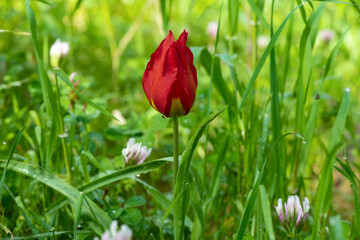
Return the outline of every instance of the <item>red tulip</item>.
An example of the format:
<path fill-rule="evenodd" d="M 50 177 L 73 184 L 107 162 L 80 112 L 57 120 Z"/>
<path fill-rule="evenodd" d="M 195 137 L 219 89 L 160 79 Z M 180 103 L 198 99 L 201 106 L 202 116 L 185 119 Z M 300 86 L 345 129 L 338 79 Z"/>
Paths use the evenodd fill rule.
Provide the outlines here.
<path fill-rule="evenodd" d="M 143 89 L 152 107 L 167 117 L 179 117 L 188 114 L 194 102 L 196 93 L 197 83 L 197 78 L 196 69 L 193 63 L 193 55 L 190 49 L 186 45 L 188 33 L 184 30 L 177 41 L 174 41 L 173 33 L 170 31 L 166 38 L 161 43 L 154 53 L 152 54 L 145 71 L 142 80 Z"/>

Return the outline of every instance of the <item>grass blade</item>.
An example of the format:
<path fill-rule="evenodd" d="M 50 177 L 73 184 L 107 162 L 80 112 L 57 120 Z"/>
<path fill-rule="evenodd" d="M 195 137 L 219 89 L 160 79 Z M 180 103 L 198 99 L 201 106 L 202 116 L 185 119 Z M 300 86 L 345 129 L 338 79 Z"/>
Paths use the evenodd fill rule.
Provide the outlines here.
<path fill-rule="evenodd" d="M 208 191 L 208 195 L 212 198 L 214 198 L 216 195 L 220 180 L 220 174 L 223 168 L 226 157 L 226 155 L 230 139 L 230 135 L 226 135 L 219 148 L 219 151 L 215 167 L 212 175 L 212 179 L 209 192 Z"/>
<path fill-rule="evenodd" d="M 113 183 L 122 179 L 137 175 L 146 173 L 154 170 L 161 167 L 166 163 L 168 163 L 170 158 L 167 158 L 163 159 L 155 160 L 147 162 L 143 164 L 133 166 L 120 170 L 111 173 L 92 181 L 89 183 L 79 188 L 79 190 L 84 192 L 86 193 L 109 184 Z"/>
<path fill-rule="evenodd" d="M 330 139 L 328 146 L 328 154 L 325 160 L 325 162 L 321 171 L 320 179 L 316 194 L 314 223 L 312 231 L 312 239 L 314 240 L 318 239 L 317 234 L 320 228 L 321 213 L 328 210 L 324 206 L 325 204 L 325 200 L 331 203 L 331 199 L 325 199 L 328 198 L 328 193 L 332 190 L 332 186 L 330 186 L 332 179 L 332 173 L 334 162 L 334 156 L 339 145 L 339 139 L 342 139 L 342 133 L 344 129 L 346 121 L 348 111 L 350 103 L 350 89 L 345 87 L 343 94 L 342 102 L 337 116 L 331 132 Z"/>
<path fill-rule="evenodd" d="M 264 16 L 262 12 L 254 1 L 255 0 L 247 0 L 248 3 L 251 9 L 256 15 L 262 23 L 265 28 L 270 31 L 270 25 Z"/>
<path fill-rule="evenodd" d="M 280 107 L 278 89 L 278 84 L 276 64 L 275 53 L 275 47 L 272 47 L 270 54 L 270 78 L 271 100 L 271 114 L 273 129 L 273 139 L 279 139 L 281 136 L 281 126 Z M 276 181 L 273 181 L 273 184 L 277 185 L 278 196 L 285 196 L 285 178 L 286 174 L 285 173 L 286 165 L 287 161 L 286 161 L 284 152 L 282 146 L 276 145 L 274 150 L 274 156 L 270 161 L 274 161 L 271 165 L 271 172 L 275 180 L 276 177 Z M 273 20 L 274 4 L 275 0 L 272 0 L 271 15 L 271 36 L 273 39 Z"/>
<path fill-rule="evenodd" d="M 166 163 L 171 161 L 172 157 L 170 158 L 164 158 L 157 160 L 150 161 L 143 164 L 130 167 L 126 168 L 98 178 L 87 184 L 79 188 L 79 191 L 86 193 L 90 192 L 98 188 L 114 182 L 140 174 L 148 172 L 158 168 L 162 166 Z M 47 209 L 44 214 L 48 214 L 52 213 L 62 206 L 66 204 L 66 198 L 57 202 Z"/>
<path fill-rule="evenodd" d="M 240 240 L 244 239 L 244 238 L 248 224 L 249 224 L 252 213 L 255 206 L 256 202 L 257 195 L 259 188 L 261 182 L 265 171 L 265 167 L 268 160 L 270 154 L 277 144 L 285 137 L 289 135 L 294 135 L 297 137 L 303 138 L 298 134 L 294 133 L 286 133 L 286 134 L 277 139 L 272 145 L 271 149 L 269 151 L 267 156 L 264 161 L 259 174 L 256 180 L 247 203 L 244 214 L 241 219 L 240 225 L 237 232 L 236 236 L 236 240 Z"/>
<path fill-rule="evenodd" d="M 268 195 L 266 191 L 266 189 L 264 185 L 260 185 L 260 194 L 262 210 L 265 224 L 265 227 L 268 234 L 270 240 L 275 240 L 275 236 L 272 221 L 271 208 Z"/>
<path fill-rule="evenodd" d="M 180 193 L 176 198 L 170 205 L 167 209 L 163 216 L 161 223 L 160 231 L 161 237 L 161 239 L 164 239 L 163 232 L 163 228 L 164 222 L 173 209 L 179 201 L 180 199 L 186 191 L 188 187 L 188 184 Z"/>
<path fill-rule="evenodd" d="M 319 101 L 315 101 L 312 106 L 310 112 L 309 116 L 307 118 L 307 123 L 305 127 L 304 136 L 307 142 L 301 149 L 298 168 L 297 173 L 298 177 L 302 176 L 307 162 L 310 154 L 311 145 L 315 131 L 315 127 L 317 116 L 317 114 L 320 102 Z M 337 43 L 331 52 L 326 62 L 325 69 L 321 77 L 320 83 L 318 91 L 322 91 L 322 84 L 329 72 L 335 60 L 336 56 L 345 36 L 348 32 L 352 26 L 349 26 L 341 35 Z"/>
<path fill-rule="evenodd" d="M 212 115 L 204 121 L 201 124 L 197 129 L 191 138 L 184 151 L 182 155 L 181 161 L 175 187 L 174 194 L 175 199 L 182 191 L 186 187 L 189 175 L 189 168 L 193 153 L 200 138 L 207 125 L 225 110 L 227 108 L 224 108 Z M 174 219 L 175 223 L 174 228 L 174 238 L 178 240 L 182 239 L 184 227 L 184 222 L 186 214 L 189 199 L 182 197 L 180 202 L 179 202 L 174 210 Z"/>
<path fill-rule="evenodd" d="M 280 26 L 274 34 L 272 38 L 260 59 L 252 75 L 249 83 L 242 97 L 242 99 L 239 106 L 239 111 L 240 111 L 244 103 L 244 102 L 250 91 L 264 64 L 266 59 L 268 56 L 271 50 L 274 46 L 276 42 L 284 28 L 289 19 L 297 9 L 305 4 L 307 2 L 304 2 L 296 7 L 289 13 Z"/>
<path fill-rule="evenodd" d="M 30 228 L 31 230 L 34 234 L 38 234 L 39 232 L 36 228 L 29 216 L 30 216 L 29 212 L 28 212 L 26 207 L 24 205 L 20 197 L 21 196 L 18 196 L 14 198 L 15 202 L 19 208 L 26 222 Z"/>
<path fill-rule="evenodd" d="M 74 224 L 73 235 L 74 239 L 78 239 L 77 234 L 77 227 L 79 220 L 83 203 L 83 196 L 84 196 L 83 192 L 80 192 L 80 196 L 76 204 L 74 211 Z"/>
<path fill-rule="evenodd" d="M 31 34 L 35 52 L 38 67 L 39 75 L 41 86 L 43 98 L 46 108 L 48 114 L 49 114 L 50 118 L 54 120 L 59 127 L 59 120 L 57 116 L 59 116 L 59 112 L 56 103 L 56 99 L 50 82 L 44 68 L 40 55 L 40 47 L 36 20 L 34 13 L 31 7 L 30 0 L 26 0 L 25 5 L 25 9 L 26 13 L 30 26 Z"/>
<path fill-rule="evenodd" d="M 110 118 L 114 119 L 118 121 L 120 121 L 116 118 L 108 111 L 96 104 L 87 97 L 78 91 L 69 80 L 69 78 L 65 73 L 64 71 L 59 68 L 55 68 L 54 71 L 58 77 L 76 93 L 79 98 L 80 98 L 89 105 L 93 107 L 102 113 Z"/>
<path fill-rule="evenodd" d="M 6 162 L 2 176 L 0 183 L 0 204 L 1 206 L 2 194 L 4 185 L 6 174 L 7 169 L 14 152 L 21 138 L 23 132 L 26 126 L 24 125 L 22 129 L 18 132 L 15 138 L 14 142 L 11 147 L 8 158 Z"/>
<path fill-rule="evenodd" d="M 33 178 L 39 182 L 43 183 L 47 185 L 60 193 L 69 199 L 69 200 L 74 206 L 80 197 L 80 192 L 75 188 L 71 185 L 62 179 L 55 176 L 44 170 L 40 169 L 36 167 L 31 164 L 15 161 L 11 161 L 9 165 L 8 164 L 8 169 Z M 97 219 L 99 220 L 103 227 L 106 229 L 110 226 L 111 220 L 105 212 L 93 202 L 89 200 L 91 207 L 93 210 Z M 89 208 L 84 207 L 83 212 L 89 216 Z M 5 168 L 6 164 L 1 160 L 0 167 Z"/>

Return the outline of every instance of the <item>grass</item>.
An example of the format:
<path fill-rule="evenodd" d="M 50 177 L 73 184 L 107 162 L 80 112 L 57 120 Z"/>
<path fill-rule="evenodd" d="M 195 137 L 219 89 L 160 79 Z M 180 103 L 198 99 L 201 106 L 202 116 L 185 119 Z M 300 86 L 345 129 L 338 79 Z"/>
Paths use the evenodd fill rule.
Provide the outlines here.
<path fill-rule="evenodd" d="M 90 239 L 101 236 L 114 220 L 131 228 L 135 239 L 360 239 L 359 223 L 359 182 L 360 162 L 359 125 L 356 120 L 360 117 L 358 92 L 359 58 L 359 4 L 355 1 L 277 1 L 273 0 L 175 1 L 160 0 L 124 1 L 106 0 L 101 4 L 94 1 L 23 0 L 0 2 L 0 169 L 0 239 Z M 170 28 L 177 38 L 184 28 L 189 32 L 188 45 L 192 50 L 198 78 L 196 101 L 189 115 L 179 118 L 179 170 L 174 181 L 172 119 L 165 118 L 151 108 L 140 84 L 147 62 Z M 310 199 L 310 212 L 302 230 L 295 237 L 288 233 L 280 222 L 274 207 L 278 199 L 294 195 Z M 142 165 L 126 164 L 121 152 L 130 137 L 153 149 L 151 155 Z M 50 65 L 49 48 L 58 39 L 70 42 L 70 51 L 55 69 Z M 218 29 L 207 32 L 208 22 L 217 23 Z M 69 77 L 72 72 L 77 72 L 74 82 L 80 80 L 76 87 Z"/>

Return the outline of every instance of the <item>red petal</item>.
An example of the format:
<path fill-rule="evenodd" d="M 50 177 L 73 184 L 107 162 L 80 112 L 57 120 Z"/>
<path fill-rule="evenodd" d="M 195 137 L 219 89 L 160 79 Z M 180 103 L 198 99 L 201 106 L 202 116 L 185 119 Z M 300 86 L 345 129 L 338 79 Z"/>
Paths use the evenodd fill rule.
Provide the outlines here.
<path fill-rule="evenodd" d="M 166 75 L 155 81 L 153 87 L 151 88 L 150 95 L 150 102 L 155 109 L 166 116 L 167 116 L 166 111 L 168 103 L 167 101 L 169 96 L 170 96 L 170 92 L 175 81 L 176 81 L 178 73 L 177 68 L 173 68 L 172 72 L 168 72 Z"/>
<path fill-rule="evenodd" d="M 174 38 L 173 34 L 171 30 L 169 30 L 169 34 L 166 37 L 160 44 L 159 46 L 151 56 L 146 68 L 143 76 L 142 81 L 143 88 L 148 99 L 151 104 L 150 94 L 150 90 L 154 84 L 154 80 L 159 79 L 159 78 L 162 73 L 163 65 L 166 53 L 170 46 L 170 45 L 174 43 Z"/>
<path fill-rule="evenodd" d="M 165 115 L 169 116 L 171 109 L 172 104 L 174 99 L 179 99 L 186 115 L 190 111 L 195 99 L 196 85 L 196 81 L 194 78 L 192 73 L 187 70 L 183 62 L 178 50 L 177 45 L 174 44 L 169 47 L 167 58 L 168 59 L 167 63 L 169 64 L 168 68 L 177 68 L 177 74 L 176 79 L 171 86 L 168 93 L 166 102 Z"/>

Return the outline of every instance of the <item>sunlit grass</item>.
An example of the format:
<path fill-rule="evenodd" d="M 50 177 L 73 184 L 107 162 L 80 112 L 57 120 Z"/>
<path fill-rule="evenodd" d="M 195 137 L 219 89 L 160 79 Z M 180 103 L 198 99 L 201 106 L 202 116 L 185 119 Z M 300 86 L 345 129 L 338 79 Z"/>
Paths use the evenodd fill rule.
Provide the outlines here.
<path fill-rule="evenodd" d="M 359 64 L 359 5 L 354 1 L 343 2 L 317 1 L 204 1 L 145 0 L 141 1 L 47 1 L 5 1 L 0 3 L 0 162 L 2 169 L 0 187 L 0 238 L 25 237 L 56 239 L 93 239 L 110 230 L 112 220 L 117 220 L 119 229 L 125 224 L 131 228 L 133 239 L 229 239 L 360 239 L 359 162 Z M 195 103 L 188 115 L 179 118 L 179 143 L 180 163 L 177 181 L 173 180 L 173 142 L 172 120 L 164 117 L 150 106 L 142 87 L 141 80 L 150 56 L 168 33 L 172 29 L 176 40 L 185 28 L 189 33 L 187 45 L 193 52 L 198 81 Z M 298 195 L 300 199 L 308 198 L 310 202 L 309 214 L 300 232 L 290 232 L 279 218 L 275 208 L 280 197 L 284 202 L 291 195 Z M 122 151 L 131 137 L 153 151 L 143 164 L 126 163 Z M 55 66 L 49 54 L 50 48 L 57 39 L 69 42 L 70 48 Z M 73 82 L 69 74 L 77 72 Z"/>

